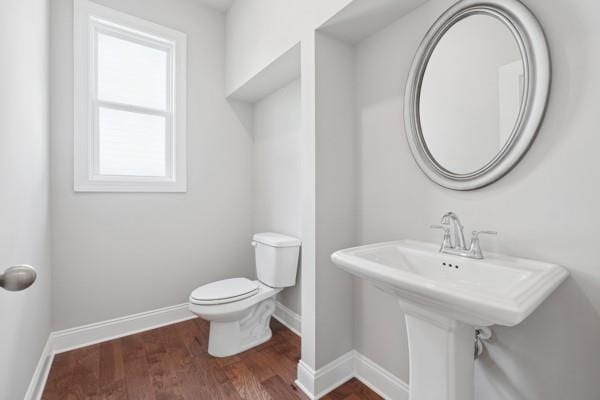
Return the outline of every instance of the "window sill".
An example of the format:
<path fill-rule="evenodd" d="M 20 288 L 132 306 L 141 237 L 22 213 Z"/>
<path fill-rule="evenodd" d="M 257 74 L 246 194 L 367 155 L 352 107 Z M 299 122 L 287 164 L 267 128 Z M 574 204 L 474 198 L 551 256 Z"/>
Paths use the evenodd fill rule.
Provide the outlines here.
<path fill-rule="evenodd" d="M 187 193 L 187 185 L 182 183 L 156 182 L 155 183 L 141 182 L 137 184 L 130 182 L 89 182 L 82 184 L 77 184 L 73 187 L 75 192 L 109 192 L 116 193 L 120 192 L 127 193 Z"/>

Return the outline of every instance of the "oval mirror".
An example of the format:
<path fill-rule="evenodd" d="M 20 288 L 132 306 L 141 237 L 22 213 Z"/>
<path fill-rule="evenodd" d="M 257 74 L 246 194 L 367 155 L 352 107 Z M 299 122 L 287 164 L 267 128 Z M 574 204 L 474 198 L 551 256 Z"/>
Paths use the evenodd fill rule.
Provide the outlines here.
<path fill-rule="evenodd" d="M 460 190 L 470 190 L 490 184 L 504 175 L 521 159 L 533 140 L 543 116 L 549 91 L 550 71 L 549 57 L 544 35 L 537 21 L 525 6 L 515 0 L 501 0 L 485 1 L 463 0 L 444 13 L 426 35 L 415 58 L 407 84 L 405 111 L 407 135 L 413 156 L 428 177 L 444 187 Z"/>

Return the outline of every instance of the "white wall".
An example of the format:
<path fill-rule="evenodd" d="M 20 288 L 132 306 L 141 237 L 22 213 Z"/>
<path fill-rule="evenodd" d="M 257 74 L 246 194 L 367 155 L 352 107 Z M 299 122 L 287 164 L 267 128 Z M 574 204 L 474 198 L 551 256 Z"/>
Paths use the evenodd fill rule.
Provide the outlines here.
<path fill-rule="evenodd" d="M 470 192 L 459 192 L 442 189 L 431 182 L 421 173 L 412 158 L 406 142 L 402 115 L 405 81 L 414 54 L 429 25 L 451 4 L 452 0 L 433 0 L 357 46 L 357 68 L 360 165 L 359 224 L 360 241 L 364 243 L 406 238 L 440 242 L 439 233 L 430 232 L 427 226 L 438 221 L 444 211 L 455 210 L 468 229 L 493 229 L 500 232 L 499 238 L 484 238 L 483 249 L 564 264 L 573 275 L 537 311 L 519 326 L 512 328 L 494 327 L 496 338 L 488 347 L 490 353 L 476 364 L 476 398 L 484 400 L 532 400 L 597 399 L 600 392 L 600 316 L 600 262 L 595 255 L 600 231 L 598 212 L 600 171 L 596 163 L 600 139 L 598 135 L 600 94 L 600 54 L 596 38 L 600 36 L 600 26 L 597 22 L 600 5 L 592 0 L 565 3 L 530 0 L 524 1 L 539 18 L 547 34 L 553 61 L 553 84 L 547 115 L 533 147 L 516 169 L 490 187 Z M 361 352 L 408 382 L 407 348 L 402 314 L 395 300 L 362 282 L 356 285 L 354 345 Z"/>
<path fill-rule="evenodd" d="M 340 9 L 352 0 L 236 0 L 227 14 L 227 51 L 226 56 L 227 62 L 226 85 L 228 94 L 238 88 L 253 76 L 294 45 L 308 32 L 313 30 Z"/>
<path fill-rule="evenodd" d="M 253 154 L 253 196 L 254 232 L 271 231 L 278 232 L 302 238 L 301 215 L 302 188 L 301 181 L 301 123 L 300 80 L 296 80 L 259 101 L 254 106 L 253 119 L 254 123 L 253 132 L 254 139 Z M 284 290 L 279 296 L 278 301 L 300 315 L 301 276 L 298 274 L 296 286 Z"/>
<path fill-rule="evenodd" d="M 352 308 L 352 277 L 334 266 L 329 256 L 338 249 L 350 247 L 356 244 L 356 205 L 354 101 L 355 97 L 354 72 L 354 53 L 352 47 L 325 34 L 316 33 L 315 68 L 316 90 L 315 102 L 316 208 L 316 267 L 316 365 L 318 369 L 353 349 L 352 336 L 353 313 Z"/>
<path fill-rule="evenodd" d="M 45 343 L 50 329 L 50 285 L 48 191 L 48 0 L 24 0 L 4 2 L 0 16 L 0 52 L 2 56 L 0 63 L 0 185 L 0 272 L 10 265 L 26 263 L 35 266 L 39 277 L 33 286 L 22 292 L 7 292 L 0 288 L 0 400 L 22 399 L 24 395 Z"/>
<path fill-rule="evenodd" d="M 316 138 L 315 132 L 316 110 L 315 100 L 316 92 L 315 65 L 316 61 L 315 51 L 316 47 L 314 30 L 302 38 L 301 45 L 301 104 L 302 122 L 301 149 L 302 182 L 304 189 L 302 195 L 302 209 L 301 214 L 303 238 L 303 244 L 301 250 L 302 273 L 301 280 L 302 287 L 301 306 L 302 311 L 301 320 L 302 335 L 301 346 L 301 359 L 298 370 L 298 381 L 305 385 L 314 384 L 312 377 L 301 375 L 302 370 L 301 366 L 302 362 L 314 369 L 316 365 L 316 268 L 316 168 L 316 156 L 315 152 Z"/>
<path fill-rule="evenodd" d="M 194 0 L 103 0 L 99 3 L 187 33 L 188 39 L 188 193 L 182 194 L 73 193 L 73 135 L 72 0 L 52 0 L 52 120 L 51 127 L 53 244 L 55 269 L 53 284 L 55 289 L 54 328 L 60 329 L 185 302 L 192 289 L 208 282 L 229 277 L 254 275 L 253 253 L 250 244 L 252 229 L 252 140 L 224 97 L 224 80 L 225 19 L 223 14 L 205 8 Z"/>

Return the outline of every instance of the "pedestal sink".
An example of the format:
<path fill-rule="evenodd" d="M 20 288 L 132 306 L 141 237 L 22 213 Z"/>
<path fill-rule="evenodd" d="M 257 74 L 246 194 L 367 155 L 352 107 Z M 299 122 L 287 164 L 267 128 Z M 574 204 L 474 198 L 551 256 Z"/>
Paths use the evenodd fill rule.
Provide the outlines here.
<path fill-rule="evenodd" d="M 362 246 L 338 251 L 332 255 L 332 261 L 343 270 L 370 281 L 379 288 L 396 296 L 405 314 L 409 345 L 410 377 L 410 400 L 473 400 L 473 380 L 475 328 L 494 325 L 515 326 L 526 318 L 568 277 L 568 272 L 559 265 L 489 253 L 483 261 L 439 253 L 439 245 L 406 240 Z"/>

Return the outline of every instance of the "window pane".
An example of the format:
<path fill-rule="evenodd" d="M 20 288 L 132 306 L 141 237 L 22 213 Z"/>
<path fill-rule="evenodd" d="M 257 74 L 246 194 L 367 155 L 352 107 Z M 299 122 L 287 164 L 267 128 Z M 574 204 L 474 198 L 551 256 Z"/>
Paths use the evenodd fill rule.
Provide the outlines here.
<path fill-rule="evenodd" d="M 166 117 L 150 115 L 104 108 L 99 108 L 99 171 L 101 175 L 119 175 L 142 176 L 166 176 Z"/>
<path fill-rule="evenodd" d="M 117 102 L 163 110 L 166 110 L 167 102 L 167 74 L 168 52 L 142 45 L 105 34 L 98 33 L 98 95 L 100 100 Z"/>

